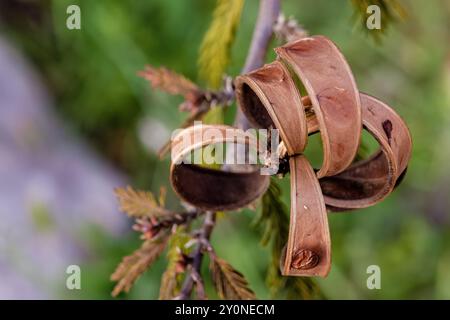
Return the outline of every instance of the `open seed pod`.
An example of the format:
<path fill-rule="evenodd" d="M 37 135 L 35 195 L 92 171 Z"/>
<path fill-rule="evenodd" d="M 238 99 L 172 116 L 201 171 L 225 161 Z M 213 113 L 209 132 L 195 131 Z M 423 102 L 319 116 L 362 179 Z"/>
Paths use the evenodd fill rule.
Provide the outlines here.
<path fill-rule="evenodd" d="M 281 266 L 283 275 L 327 276 L 331 265 L 331 249 L 326 207 L 318 178 L 334 175 L 345 170 L 353 161 L 359 146 L 362 125 L 360 96 L 349 67 L 342 55 L 334 44 L 325 37 L 313 37 L 297 41 L 275 49 L 281 60 L 237 78 L 236 83 L 237 99 L 240 107 L 254 125 L 264 127 L 272 124 L 265 118 L 270 118 L 276 128 L 280 130 L 281 138 L 286 147 L 289 158 L 291 178 L 291 212 L 288 242 Z M 320 129 L 324 153 L 322 166 L 316 174 L 307 159 L 302 154 L 307 143 L 308 129 L 305 108 L 301 102 L 299 90 L 296 86 L 289 69 L 294 71 L 308 92 L 314 115 L 315 129 Z M 298 119 L 299 126 L 294 124 L 292 118 Z M 255 116 L 256 111 L 260 116 Z"/>
<path fill-rule="evenodd" d="M 331 176 L 341 172 L 351 164 L 358 150 L 362 126 L 361 115 L 361 105 L 359 93 L 350 68 L 339 50 L 332 41 L 322 36 L 315 36 L 290 43 L 275 49 L 279 57 L 284 62 L 291 68 L 302 83 L 308 94 L 319 126 L 324 154 L 322 166 L 317 173 L 317 177 Z"/>
<path fill-rule="evenodd" d="M 388 106 L 375 98 L 359 92 L 350 69 L 339 49 L 328 39 L 322 36 L 316 36 L 294 41 L 276 49 L 278 60 L 259 69 L 238 77 L 235 82 L 237 103 L 255 128 L 278 128 L 285 155 L 289 160 L 291 192 L 290 224 L 288 242 L 280 263 L 283 275 L 306 276 L 327 276 L 331 266 L 331 244 L 326 210 L 339 211 L 367 207 L 384 199 L 394 188 L 405 172 L 411 152 L 412 143 L 408 129 L 400 117 Z M 252 146 L 247 134 L 237 129 L 233 138 L 204 137 L 204 129 L 188 128 L 180 133 L 172 142 L 172 156 L 171 179 L 174 189 L 185 201 L 205 210 L 233 210 L 247 205 L 264 193 L 268 186 L 268 177 L 260 174 L 258 165 L 247 166 L 248 171 L 219 171 L 189 164 L 179 163 L 181 159 L 195 150 L 219 142 L 229 142 L 246 146 Z M 313 169 L 307 158 L 303 155 L 309 135 L 320 132 L 323 149 L 323 160 L 320 168 Z M 369 132 L 380 145 L 380 150 L 366 160 L 354 162 L 363 128 Z M 304 86 L 307 96 L 301 98 L 299 82 Z M 230 128 L 224 126 L 203 126 L 216 128 L 219 132 Z M 195 142 L 180 143 L 190 137 Z M 194 137 L 202 136 L 201 142 L 196 143 Z"/>
<path fill-rule="evenodd" d="M 359 93 L 350 69 L 339 49 L 328 39 L 320 35 L 296 41 L 276 49 L 279 60 L 236 79 L 236 91 L 238 104 L 253 125 L 259 127 L 274 126 L 279 129 L 289 157 L 291 181 L 291 213 L 288 243 L 282 256 L 281 267 L 282 273 L 286 275 L 315 276 L 326 276 L 331 266 L 331 253 L 326 208 L 337 211 L 364 207 L 375 204 L 392 191 L 398 178 L 405 169 L 411 152 L 411 138 L 403 121 L 389 107 L 372 97 Z M 321 168 L 315 173 L 308 161 L 302 154 L 307 143 L 307 135 L 320 131 L 324 156 Z M 368 159 L 352 164 L 359 146 L 362 126 L 380 143 L 380 151 Z M 299 88 L 292 84 L 295 77 L 303 84 L 308 96 L 299 99 Z M 395 127 L 395 138 L 392 136 Z M 294 120 L 299 125 L 293 125 Z M 294 145 L 298 148 L 288 148 Z"/>
<path fill-rule="evenodd" d="M 380 146 L 379 150 L 368 158 L 354 163 L 341 173 L 337 175 L 320 179 L 320 183 L 326 204 L 330 210 L 335 211 L 368 207 L 378 203 L 390 194 L 405 174 L 412 149 L 412 142 L 410 133 L 404 121 L 388 105 L 369 95 L 361 93 L 363 126 L 376 140 Z"/>
<path fill-rule="evenodd" d="M 181 131 L 172 140 L 172 159 L 170 179 L 173 188 L 180 198 L 192 205 L 199 208 L 212 211 L 233 210 L 242 208 L 259 198 L 267 189 L 269 184 L 269 176 L 260 174 L 260 166 L 256 164 L 252 165 L 245 164 L 228 167 L 227 171 L 207 167 L 197 164 L 188 158 L 197 151 L 202 157 L 202 148 L 218 144 L 228 143 L 237 147 L 246 147 L 249 153 L 251 147 L 256 153 L 258 147 L 253 137 L 238 129 L 222 125 L 202 125 L 190 127 Z"/>

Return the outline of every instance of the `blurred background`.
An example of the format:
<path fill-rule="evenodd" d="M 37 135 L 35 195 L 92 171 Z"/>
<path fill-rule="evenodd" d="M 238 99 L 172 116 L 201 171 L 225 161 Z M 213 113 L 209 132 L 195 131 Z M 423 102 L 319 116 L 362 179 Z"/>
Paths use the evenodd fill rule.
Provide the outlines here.
<path fill-rule="evenodd" d="M 146 64 L 168 67 L 197 82 L 197 57 L 202 38 L 209 25 L 215 4 L 213 0 L 176 1 L 172 0 L 97 0 L 1 0 L 0 5 L 0 298 L 20 298 L 109 299 L 113 285 L 108 278 L 122 257 L 140 246 L 139 235 L 131 230 L 131 220 L 118 211 L 112 188 L 128 185 L 155 192 L 163 185 L 168 189 L 167 203 L 172 210 L 180 207 L 168 183 L 169 159 L 160 162 L 155 153 L 187 116 L 176 108 L 182 99 L 151 90 L 146 81 L 136 75 Z M 414 148 L 407 175 L 401 186 L 382 203 L 368 209 L 329 215 L 332 240 L 333 265 L 329 278 L 317 280 L 325 297 L 331 299 L 450 299 L 450 98 L 450 2 L 443 0 L 421 1 L 417 0 L 401 1 L 407 13 L 405 19 L 392 24 L 377 42 L 356 21 L 351 1 L 303 0 L 284 0 L 282 8 L 285 15 L 294 17 L 312 34 L 324 34 L 339 45 L 352 68 L 360 90 L 374 95 L 391 105 L 406 121 L 413 136 Z M 231 213 L 219 221 L 212 238 L 216 251 L 245 275 L 259 298 L 271 298 L 264 276 L 270 259 L 270 249 L 260 246 L 260 234 L 252 225 L 255 213 L 246 209 L 243 213 Z M 258 8 L 258 0 L 246 0 L 228 74 L 237 76 L 245 60 Z M 137 282 L 125 299 L 157 299 L 165 259 L 164 254 Z M 66 290 L 66 267 L 73 264 L 81 266 L 81 290 Z M 68 30 L 66 9 L 72 3 L 81 7 L 81 30 Z M 381 267 L 381 290 L 367 290 L 367 267 L 374 264 Z M 288 200 L 289 181 L 285 178 L 282 183 L 286 204 Z M 235 109 L 233 105 L 227 112 L 227 118 L 232 120 Z M 213 292 L 207 276 L 207 292 Z M 275 57 L 271 51 L 267 61 Z"/>

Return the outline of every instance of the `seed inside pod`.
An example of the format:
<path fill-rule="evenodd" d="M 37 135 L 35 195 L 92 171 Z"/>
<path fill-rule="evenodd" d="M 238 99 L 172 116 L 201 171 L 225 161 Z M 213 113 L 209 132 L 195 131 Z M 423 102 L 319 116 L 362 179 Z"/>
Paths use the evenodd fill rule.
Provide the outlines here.
<path fill-rule="evenodd" d="M 293 268 L 301 270 L 305 270 L 313 268 L 318 264 L 320 259 L 318 254 L 311 250 L 307 249 L 300 249 L 295 255 L 292 260 L 291 265 Z"/>

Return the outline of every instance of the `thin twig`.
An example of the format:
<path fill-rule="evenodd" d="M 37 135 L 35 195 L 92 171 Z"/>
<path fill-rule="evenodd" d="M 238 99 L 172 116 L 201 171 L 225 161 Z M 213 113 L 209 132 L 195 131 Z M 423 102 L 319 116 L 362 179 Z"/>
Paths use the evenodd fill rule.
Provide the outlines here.
<path fill-rule="evenodd" d="M 255 26 L 249 51 L 247 56 L 246 61 L 241 73 L 247 73 L 262 66 L 264 62 L 268 46 L 273 35 L 273 27 L 280 13 L 280 0 L 261 0 L 257 21 Z M 239 128 L 246 130 L 251 127 L 251 126 L 247 119 L 240 109 L 238 109 L 236 114 L 235 125 Z"/>
<path fill-rule="evenodd" d="M 209 240 L 212 232 L 215 225 L 215 220 L 216 216 L 215 212 L 207 212 L 202 226 L 199 233 L 198 238 L 198 242 L 196 247 L 193 252 L 192 257 L 191 271 L 187 274 L 186 278 L 179 295 L 175 299 L 184 300 L 189 299 L 191 295 L 194 285 L 197 281 L 198 286 L 198 277 L 195 275 L 199 275 L 201 271 L 201 267 L 204 254 L 205 247 L 205 243 L 209 243 Z M 200 287 L 200 292 L 202 290 Z"/>
<path fill-rule="evenodd" d="M 192 210 L 194 211 L 179 212 L 175 212 L 167 211 L 170 212 L 162 218 L 158 219 L 151 217 L 144 217 L 136 219 L 136 222 L 133 226 L 133 230 L 137 231 L 142 233 L 141 239 L 151 239 L 158 235 L 161 230 L 166 230 L 171 228 L 176 225 L 188 225 L 195 219 L 204 212 L 200 210 Z"/>

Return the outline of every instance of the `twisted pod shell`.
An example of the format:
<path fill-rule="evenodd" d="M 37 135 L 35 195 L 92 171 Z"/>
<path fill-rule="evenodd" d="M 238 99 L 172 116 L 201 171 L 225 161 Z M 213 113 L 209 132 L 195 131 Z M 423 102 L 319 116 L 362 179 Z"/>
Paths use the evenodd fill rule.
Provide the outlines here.
<path fill-rule="evenodd" d="M 282 255 L 280 265 L 283 275 L 306 276 L 327 276 L 331 266 L 331 244 L 326 211 L 340 211 L 367 207 L 378 203 L 391 193 L 406 171 L 412 148 L 412 140 L 406 124 L 389 106 L 373 97 L 359 92 L 350 68 L 342 54 L 332 41 L 323 36 L 315 36 L 294 41 L 276 49 L 277 60 L 247 74 L 239 76 L 235 82 L 237 103 L 255 128 L 277 128 L 289 160 L 291 188 L 291 209 L 288 242 Z M 194 151 L 209 145 L 226 142 L 255 148 L 259 152 L 264 152 L 260 146 L 254 144 L 245 132 L 235 128 L 231 136 L 221 135 L 204 137 L 206 130 L 213 128 L 222 131 L 232 128 L 225 126 L 204 126 L 185 129 L 172 141 L 171 183 L 174 189 L 183 200 L 205 210 L 232 210 L 244 207 L 266 192 L 269 182 L 268 176 L 261 175 L 257 164 L 247 166 L 245 171 L 214 170 L 191 164 L 180 163 L 180 159 Z M 323 149 L 322 167 L 315 171 L 304 154 L 309 135 L 320 132 Z M 366 130 L 377 140 L 380 149 L 367 159 L 354 162 L 360 142 L 362 129 Z M 200 143 L 195 142 L 180 144 L 181 140 L 201 136 Z M 298 85 L 300 81 L 308 95 L 302 98 Z"/>

